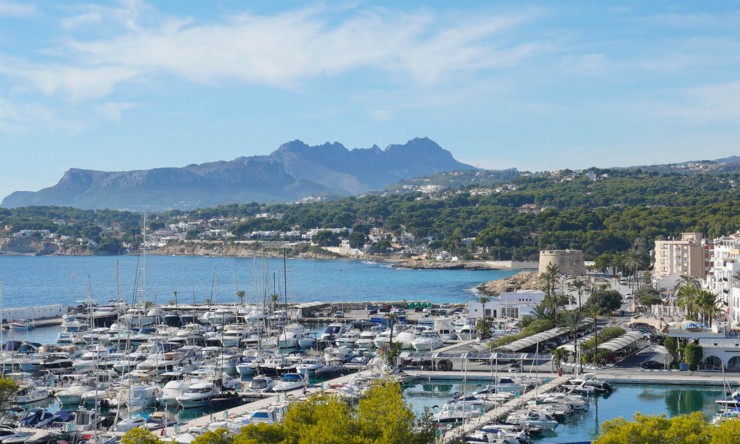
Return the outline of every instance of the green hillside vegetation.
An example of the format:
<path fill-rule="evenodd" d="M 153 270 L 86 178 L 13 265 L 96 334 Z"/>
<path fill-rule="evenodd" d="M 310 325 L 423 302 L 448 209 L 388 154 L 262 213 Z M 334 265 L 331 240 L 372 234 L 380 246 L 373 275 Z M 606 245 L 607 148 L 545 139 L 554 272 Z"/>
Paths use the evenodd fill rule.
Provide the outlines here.
<path fill-rule="evenodd" d="M 736 186 L 740 173 L 686 175 L 677 173 L 663 174 L 638 170 L 591 170 L 583 172 L 564 171 L 521 176 L 499 186 L 482 190 L 475 184 L 456 190 L 442 190 L 432 193 L 413 191 L 351 197 L 333 201 L 296 204 L 234 204 L 185 212 L 173 211 L 150 215 L 150 222 L 159 226 L 182 221 L 208 221 L 242 239 L 254 231 L 282 231 L 322 228 L 352 228 L 367 235 L 372 227 L 381 229 L 389 235 L 407 233 L 414 235 L 418 244 L 423 244 L 433 250 L 443 249 L 466 258 L 526 260 L 536 258 L 539 249 L 582 249 L 590 260 L 606 253 L 624 252 L 633 247 L 647 253 L 655 239 L 676 236 L 685 231 L 700 231 L 711 238 L 737 231 L 740 227 L 740 192 Z M 0 228 L 5 227 L 6 235 L 25 229 L 45 229 L 78 237 L 90 237 L 101 243 L 109 236 L 136 246 L 141 215 L 117 211 L 88 211 L 49 207 L 32 207 L 16 209 L 0 209 Z M 197 238 L 202 232 L 193 229 L 188 238 Z M 354 245 L 366 239 L 355 234 Z"/>

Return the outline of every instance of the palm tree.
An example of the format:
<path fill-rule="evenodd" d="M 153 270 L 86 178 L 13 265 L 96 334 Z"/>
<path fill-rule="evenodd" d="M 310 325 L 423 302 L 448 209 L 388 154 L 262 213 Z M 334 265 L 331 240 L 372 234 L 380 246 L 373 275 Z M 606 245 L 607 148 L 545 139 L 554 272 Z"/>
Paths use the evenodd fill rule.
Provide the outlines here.
<path fill-rule="evenodd" d="M 674 293 L 678 293 L 681 289 L 686 287 L 690 288 L 699 289 L 701 285 L 698 279 L 690 275 L 686 274 L 682 274 L 679 278 L 674 287 Z"/>
<path fill-rule="evenodd" d="M 272 312 L 274 315 L 277 303 L 279 302 L 280 296 L 279 294 L 270 294 L 270 303 L 272 308 Z"/>
<path fill-rule="evenodd" d="M 723 310 L 717 307 L 717 296 L 709 291 L 705 290 L 699 290 L 695 295 L 695 304 L 697 313 L 701 315 L 702 321 L 704 323 L 711 327 L 713 320 L 719 315 L 724 314 Z"/>
<path fill-rule="evenodd" d="M 588 308 L 589 317 L 590 315 L 593 319 L 594 331 L 594 355 L 593 359 L 594 363 L 598 364 L 597 360 L 598 346 L 598 328 L 597 324 L 599 316 L 602 314 L 600 309 L 597 305 L 593 305 Z"/>
<path fill-rule="evenodd" d="M 489 297 L 485 295 L 481 295 L 479 298 L 479 301 L 482 305 L 482 316 L 484 320 L 486 317 L 486 312 L 485 308 L 486 304 L 490 301 L 490 298 Z"/>
<path fill-rule="evenodd" d="M 239 290 L 235 292 L 237 297 L 240 301 L 240 305 L 242 305 L 242 307 L 244 303 L 244 299 L 246 292 L 243 290 Z"/>
<path fill-rule="evenodd" d="M 175 304 L 175 307 L 177 307 L 178 303 L 178 293 L 177 291 L 173 291 L 174 300 Z"/>
<path fill-rule="evenodd" d="M 569 328 L 574 341 L 574 359 L 578 359 L 578 342 L 577 331 L 580 326 L 581 320 L 581 314 L 580 309 L 566 312 L 564 318 L 565 326 Z M 581 365 L 579 359 L 578 361 L 579 365 Z M 581 370 L 582 373 L 582 367 Z"/>
<path fill-rule="evenodd" d="M 571 284 L 571 288 L 577 291 L 578 299 L 578 307 L 579 311 L 581 309 L 582 299 L 582 295 L 583 291 L 586 286 L 585 282 L 580 279 L 576 278 Z"/>
<path fill-rule="evenodd" d="M 479 301 L 482 305 L 482 315 L 479 332 L 481 336 L 481 339 L 486 339 L 490 330 L 487 326 L 486 315 L 485 305 L 490 301 L 489 297 L 485 295 L 481 295 L 479 298 Z"/>
<path fill-rule="evenodd" d="M 547 265 L 545 272 L 540 274 L 539 279 L 543 285 L 543 290 L 546 296 L 552 296 L 554 293 L 556 283 L 560 272 L 559 267 L 555 264 L 551 263 Z"/>
<path fill-rule="evenodd" d="M 631 281 L 630 279 L 632 293 L 635 291 L 635 283 L 638 274 L 637 270 L 638 270 L 640 264 L 640 260 L 639 256 L 637 252 L 630 250 L 625 256 L 624 261 L 624 265 L 626 269 L 630 271 L 631 275 Z"/>

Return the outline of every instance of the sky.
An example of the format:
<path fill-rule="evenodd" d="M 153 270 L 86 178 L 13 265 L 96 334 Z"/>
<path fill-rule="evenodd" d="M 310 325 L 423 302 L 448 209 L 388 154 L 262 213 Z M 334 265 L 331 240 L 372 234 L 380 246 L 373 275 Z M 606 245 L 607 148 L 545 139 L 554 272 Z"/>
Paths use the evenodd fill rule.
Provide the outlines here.
<path fill-rule="evenodd" d="M 740 1 L 620 1 L 606 2 L 556 1 L 343 1 L 307 2 L 262 0 L 94 1 L 52 1 L 0 0 L 0 198 L 18 190 L 35 191 L 55 184 L 69 168 L 117 171 L 192 164 L 269 153 L 284 143 L 298 138 L 311 145 L 337 141 L 349 148 L 384 146 L 429 136 L 463 162 L 486 169 L 516 168 L 533 171 L 656 164 L 719 158 L 740 154 Z"/>

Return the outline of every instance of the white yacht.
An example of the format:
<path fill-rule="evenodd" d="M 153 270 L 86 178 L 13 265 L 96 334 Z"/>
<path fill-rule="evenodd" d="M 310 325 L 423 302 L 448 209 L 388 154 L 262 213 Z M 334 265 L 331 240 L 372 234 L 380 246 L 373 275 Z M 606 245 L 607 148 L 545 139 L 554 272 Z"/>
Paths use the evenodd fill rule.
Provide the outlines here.
<path fill-rule="evenodd" d="M 414 350 L 419 351 L 430 351 L 442 347 L 443 343 L 442 339 L 439 334 L 435 331 L 428 330 L 430 331 L 424 331 L 413 340 L 411 344 Z"/>
<path fill-rule="evenodd" d="M 304 387 L 306 381 L 302 375 L 297 373 L 285 373 L 281 378 L 274 386 L 273 389 L 274 392 L 282 392 L 294 390 Z"/>
<path fill-rule="evenodd" d="M 339 336 L 335 340 L 336 346 L 345 346 L 350 348 L 354 347 L 360 335 L 360 331 L 356 329 L 350 329 Z"/>
<path fill-rule="evenodd" d="M 538 428 L 544 430 L 553 430 L 558 424 L 558 422 L 548 415 L 534 410 L 525 410 L 515 411 L 507 417 L 506 422 L 510 424 L 518 425 L 525 428 Z"/>
<path fill-rule="evenodd" d="M 55 395 L 58 400 L 60 404 L 66 405 L 79 404 L 81 401 L 84 394 L 93 389 L 91 386 L 79 383 L 75 383 L 64 390 L 58 391 Z"/>
<path fill-rule="evenodd" d="M 164 406 L 173 407 L 178 406 L 177 397 L 184 393 L 196 382 L 201 382 L 203 381 L 191 380 L 186 379 L 184 380 L 173 380 L 166 383 L 157 399 L 158 404 Z"/>
<path fill-rule="evenodd" d="M 220 392 L 213 382 L 200 382 L 192 385 L 183 393 L 176 397 L 177 402 L 181 407 L 186 408 L 201 407 L 209 405 L 212 398 L 220 393 Z"/>
<path fill-rule="evenodd" d="M 300 363 L 296 367 L 296 372 L 301 374 L 305 374 L 307 373 L 312 374 L 325 365 L 325 363 L 323 359 L 319 357 L 307 357 L 302 359 Z"/>
<path fill-rule="evenodd" d="M 323 341 L 334 341 L 346 331 L 347 331 L 348 327 L 346 324 L 340 323 L 332 323 L 327 326 L 325 330 L 322 334 L 320 338 Z"/>
<path fill-rule="evenodd" d="M 263 393 L 270 392 L 274 386 L 275 383 L 273 379 L 267 376 L 257 376 L 251 380 L 249 385 L 243 393 L 247 395 L 252 394 L 258 394 Z"/>

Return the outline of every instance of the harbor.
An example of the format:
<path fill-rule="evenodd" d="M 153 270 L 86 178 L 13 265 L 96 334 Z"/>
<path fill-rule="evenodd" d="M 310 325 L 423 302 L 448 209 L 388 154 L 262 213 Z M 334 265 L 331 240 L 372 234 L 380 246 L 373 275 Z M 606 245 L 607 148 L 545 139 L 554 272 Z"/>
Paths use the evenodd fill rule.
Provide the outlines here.
<path fill-rule="evenodd" d="M 501 349 L 492 349 L 492 340 L 518 332 L 517 318 L 492 318 L 490 339 L 479 339 L 470 302 L 464 303 L 456 283 L 445 291 L 458 294 L 458 302 L 434 302 L 432 298 L 372 299 L 350 294 L 342 282 L 350 273 L 341 272 L 336 296 L 325 302 L 296 297 L 292 286 L 277 278 L 260 281 L 271 291 L 258 290 L 247 280 L 242 297 L 235 289 L 230 302 L 214 287 L 211 292 L 219 302 L 198 295 L 177 293 L 165 303 L 156 303 L 144 288 L 135 289 L 131 304 L 121 299 L 102 300 L 89 281 L 84 298 L 69 306 L 21 307 L 12 299 L 4 319 L 27 317 L 34 327 L 23 329 L 11 323 L 4 332 L 3 372 L 24 386 L 24 402 L 18 402 L 15 422 L 29 442 L 49 442 L 61 437 L 76 442 L 93 431 L 98 440 L 114 442 L 133 427 L 147 427 L 157 434 L 184 443 L 198 435 L 222 427 L 236 433 L 243 425 L 264 422 L 279 423 L 292 402 L 299 402 L 314 393 L 330 393 L 354 404 L 376 380 L 390 378 L 400 384 L 403 396 L 419 422 L 437 431 L 437 441 L 566 442 L 588 441 L 599 433 L 599 425 L 606 417 L 603 407 L 623 395 L 644 396 L 657 403 L 664 399 L 665 407 L 654 405 L 655 411 L 678 415 L 683 407 L 670 407 L 673 391 L 689 393 L 709 418 L 719 411 L 717 401 L 727 400 L 727 394 L 740 383 L 735 373 L 650 370 L 619 363 L 578 368 L 571 362 L 562 362 L 557 372 L 551 349 L 543 349 L 534 342 L 516 341 Z M 566 330 L 555 329 L 542 334 L 541 344 L 566 344 L 574 336 Z M 655 348 L 643 333 L 627 333 L 630 353 Z M 579 322 L 578 332 L 583 342 L 594 335 L 593 321 Z M 388 358 L 392 342 L 399 352 L 394 360 Z M 378 264 L 358 264 L 363 269 L 378 271 Z M 608 407 L 629 417 L 635 412 Z M 62 316 L 40 316 L 49 309 Z M 403 276 L 416 270 L 391 270 Z M 434 276 L 445 271 L 424 270 Z"/>

